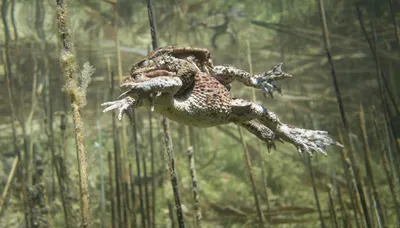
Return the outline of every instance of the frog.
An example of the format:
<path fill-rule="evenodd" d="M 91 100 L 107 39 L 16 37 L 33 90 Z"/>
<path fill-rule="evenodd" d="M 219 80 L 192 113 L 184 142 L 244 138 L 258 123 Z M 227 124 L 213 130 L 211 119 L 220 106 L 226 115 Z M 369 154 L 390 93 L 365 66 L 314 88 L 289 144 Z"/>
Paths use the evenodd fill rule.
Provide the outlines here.
<path fill-rule="evenodd" d="M 209 74 L 215 78 L 229 90 L 231 89 L 231 83 L 236 80 L 247 86 L 253 87 L 261 90 L 264 96 L 269 96 L 272 98 L 275 91 L 282 95 L 282 90 L 275 82 L 283 79 L 292 77 L 292 75 L 282 71 L 281 69 L 283 63 L 278 63 L 271 70 L 253 76 L 249 73 L 245 71 L 228 64 L 216 66 L 213 63 L 209 49 L 186 46 L 165 46 L 154 51 L 135 64 L 132 65 L 131 70 L 131 75 L 135 75 L 135 70 L 148 65 L 149 63 L 152 64 L 153 59 L 161 55 L 169 55 L 180 59 L 185 58 L 193 62 L 203 71 Z M 187 85 L 191 83 L 183 83 Z"/>
<path fill-rule="evenodd" d="M 210 127 L 233 123 L 245 129 L 266 143 L 268 150 L 276 149 L 275 141 L 287 142 L 295 146 L 299 154 L 307 153 L 312 155 L 316 152 L 326 155 L 326 146 L 337 146 L 342 147 L 342 145 L 331 138 L 327 131 L 299 128 L 282 122 L 275 113 L 258 103 L 234 97 L 231 92 L 229 86 L 231 82 L 238 81 L 246 86 L 261 89 L 264 95 L 282 91 L 273 82 L 293 76 L 282 71 L 282 63 L 278 64 L 271 70 L 254 75 L 230 65 L 214 66 L 209 51 L 205 49 L 186 47 L 174 47 L 168 46 L 154 51 L 131 67 L 131 76 L 126 78 L 120 86 L 122 92 L 116 101 L 106 102 L 101 105 L 105 107 L 104 112 L 115 110 L 119 112 L 118 118 L 121 119 L 125 113 L 131 113 L 132 108 L 148 107 L 153 111 L 181 124 L 198 127 Z"/>

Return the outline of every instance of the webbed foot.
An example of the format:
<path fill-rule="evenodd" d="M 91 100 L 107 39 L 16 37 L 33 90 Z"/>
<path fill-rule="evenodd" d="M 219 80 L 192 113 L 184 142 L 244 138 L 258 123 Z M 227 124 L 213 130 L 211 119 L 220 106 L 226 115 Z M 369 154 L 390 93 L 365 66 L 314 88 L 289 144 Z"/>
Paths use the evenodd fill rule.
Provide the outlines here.
<path fill-rule="evenodd" d="M 287 73 L 283 72 L 281 68 L 283 63 L 278 63 L 272 70 L 265 72 L 264 73 L 255 75 L 254 77 L 256 80 L 256 86 L 261 89 L 264 95 L 265 96 L 269 95 L 272 99 L 273 97 L 273 93 L 276 91 L 281 94 L 282 94 L 281 88 L 274 83 L 278 80 L 281 80 L 287 78 L 293 77 L 292 75 Z"/>
<path fill-rule="evenodd" d="M 325 150 L 327 146 L 335 145 L 336 146 L 342 147 L 344 146 L 329 137 L 327 131 L 314 130 L 304 129 L 293 127 L 285 124 L 281 124 L 278 128 L 279 136 L 285 141 L 289 142 L 294 145 L 297 149 L 300 155 L 304 152 L 308 153 L 312 156 L 314 152 L 318 152 L 324 154 L 322 155 L 328 156 Z"/>

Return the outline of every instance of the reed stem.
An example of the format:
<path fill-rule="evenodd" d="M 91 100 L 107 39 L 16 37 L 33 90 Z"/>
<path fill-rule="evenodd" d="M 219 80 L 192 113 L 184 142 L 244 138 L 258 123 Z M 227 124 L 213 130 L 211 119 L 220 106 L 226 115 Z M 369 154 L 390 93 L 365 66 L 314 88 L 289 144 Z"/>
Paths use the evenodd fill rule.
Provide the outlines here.
<path fill-rule="evenodd" d="M 113 178 L 113 173 L 112 160 L 112 156 L 110 150 L 108 153 L 108 165 L 109 173 L 108 177 L 109 177 L 108 183 L 110 195 L 111 213 L 111 226 L 112 228 L 116 228 L 117 226 L 117 222 L 115 204 L 115 197 L 113 183 L 114 183 Z"/>
<path fill-rule="evenodd" d="M 152 122 L 153 116 L 152 118 L 152 113 L 150 110 L 148 115 L 149 121 L 149 141 L 150 145 L 151 163 L 151 180 L 152 198 L 151 196 L 152 202 L 151 204 L 152 208 L 152 214 L 151 212 L 152 219 L 150 224 L 148 225 L 155 228 L 156 226 L 156 186 L 155 167 L 155 154 L 154 150 L 153 131 L 152 126 L 153 126 Z"/>
<path fill-rule="evenodd" d="M 396 14 L 395 10 L 393 6 L 392 0 L 388 0 L 389 5 L 390 9 L 392 22 L 394 30 L 397 43 L 398 47 L 399 49 L 400 47 L 400 33 L 399 29 L 397 25 L 396 18 Z"/>
<path fill-rule="evenodd" d="M 319 219 L 321 223 L 321 227 L 324 228 L 326 227 L 323 217 L 323 216 L 317 191 L 316 186 L 314 175 L 311 162 L 311 159 L 308 155 L 307 160 L 307 162 L 309 170 L 311 181 L 312 183 L 314 196 L 318 212 L 319 216 Z"/>
<path fill-rule="evenodd" d="M 347 154 L 345 148 L 341 148 L 340 151 L 341 158 L 344 172 L 347 184 L 347 188 L 349 193 L 350 198 L 351 206 L 353 210 L 354 218 L 356 225 L 358 228 L 362 227 L 361 222 L 360 222 L 358 213 L 359 209 L 359 199 L 358 195 L 356 191 L 355 181 L 354 179 L 353 170 L 348 166 L 349 164 Z M 341 131 L 339 131 L 339 139 L 340 143 L 344 144 L 344 142 Z"/>
<path fill-rule="evenodd" d="M 0 214 L 2 214 L 2 210 L 3 210 L 4 203 L 8 194 L 9 189 L 15 174 L 16 170 L 18 166 L 18 162 L 19 160 L 17 155 L 14 159 L 14 161 L 12 167 L 10 171 L 10 173 L 7 179 L 7 181 L 1 196 L 0 201 Z"/>
<path fill-rule="evenodd" d="M 333 188 L 331 184 L 329 184 L 327 185 L 328 191 L 329 203 L 331 210 L 331 217 L 335 226 L 335 228 L 339 228 L 338 221 L 339 220 L 338 217 L 335 207 L 334 201 L 333 198 Z"/>
<path fill-rule="evenodd" d="M 86 154 L 86 150 L 84 141 L 85 139 L 84 135 L 83 122 L 81 115 L 81 108 L 83 100 L 86 95 L 86 91 L 78 91 L 78 78 L 83 76 L 78 72 L 75 57 L 72 51 L 71 30 L 68 26 L 68 22 L 67 5 L 66 0 L 56 0 L 57 6 L 57 13 L 58 35 L 63 47 L 60 56 L 60 65 L 64 75 L 64 79 L 67 87 L 67 91 L 71 98 L 71 105 L 73 117 L 77 150 L 77 154 L 79 170 L 80 193 L 81 203 L 81 227 L 90 227 L 89 208 L 89 194 L 87 182 L 88 181 L 87 174 Z"/>
<path fill-rule="evenodd" d="M 331 70 L 331 74 L 332 78 L 338 105 L 342 122 L 347 134 L 349 135 L 350 131 L 347 120 L 345 114 L 343 103 L 341 96 L 341 93 L 339 88 L 335 71 L 333 59 L 331 53 L 331 48 L 329 38 L 328 29 L 327 25 L 323 0 L 318 0 L 321 21 L 321 25 L 324 43 L 325 50 Z M 368 207 L 365 192 L 362 184 L 362 180 L 360 172 L 359 172 L 355 157 L 353 153 L 350 153 L 349 156 L 357 187 L 358 193 L 359 194 L 363 212 L 365 221 L 367 227 L 371 227 L 370 216 L 369 218 Z"/>
<path fill-rule="evenodd" d="M 381 202 L 377 189 L 373 171 L 372 166 L 371 154 L 369 146 L 367 133 L 365 124 L 365 120 L 363 107 L 364 106 L 360 105 L 360 126 L 362 134 L 364 151 L 365 163 L 367 174 L 368 177 L 372 188 L 372 193 L 374 200 L 376 203 L 377 214 L 378 220 L 380 227 L 387 227 L 386 221 L 383 208 Z"/>
<path fill-rule="evenodd" d="M 185 227 L 184 222 L 181 203 L 179 192 L 179 187 L 177 178 L 176 173 L 175 165 L 175 161 L 173 153 L 173 149 L 171 139 L 169 124 L 166 118 L 164 116 L 162 122 L 164 131 L 165 139 L 166 154 L 169 171 L 171 180 L 171 184 L 173 189 L 175 204 L 178 222 L 178 224 L 180 228 L 184 228 Z"/>
<path fill-rule="evenodd" d="M 202 215 L 200 206 L 199 195 L 198 181 L 197 180 L 195 165 L 194 157 L 194 153 L 193 146 L 190 146 L 187 152 L 188 154 L 189 167 L 189 171 L 191 176 L 192 182 L 192 189 L 196 218 L 196 228 L 201 228 L 202 226 Z"/>
<path fill-rule="evenodd" d="M 245 161 L 249 172 L 249 175 L 251 183 L 253 195 L 255 201 L 258 219 L 259 227 L 264 227 L 264 224 L 263 215 L 259 201 L 256 187 L 255 182 L 253 171 L 250 158 L 246 144 L 244 140 L 242 131 L 240 127 L 238 125 L 239 136 L 240 134 L 240 139 L 243 149 Z"/>
<path fill-rule="evenodd" d="M 130 180 L 131 188 L 130 186 L 131 191 L 132 207 L 132 219 L 131 223 L 134 228 L 138 227 L 137 226 L 137 220 L 136 203 L 136 196 L 135 183 L 133 171 L 132 164 L 129 164 L 129 172 Z"/>
<path fill-rule="evenodd" d="M 185 227 L 184 222 L 181 203 L 179 193 L 178 187 L 178 183 L 175 168 L 175 158 L 174 160 L 172 141 L 168 120 L 164 115 L 162 118 L 162 123 L 164 131 L 165 141 L 165 148 L 166 156 L 168 159 L 168 163 L 171 181 L 172 186 L 174 195 L 176 211 L 178 220 L 179 227 L 181 228 Z M 152 47 L 155 51 L 158 47 L 157 41 L 156 30 L 153 13 L 151 0 L 146 0 L 149 20 L 150 30 L 152 41 Z"/>
<path fill-rule="evenodd" d="M 139 149 L 138 134 L 137 129 L 136 114 L 135 110 L 132 110 L 132 119 L 133 135 L 134 139 L 135 155 L 137 174 L 137 178 L 136 180 L 138 185 L 139 193 L 139 198 L 141 217 L 141 227 L 146 228 L 146 215 L 143 197 L 142 180 L 140 162 L 140 154 Z"/>

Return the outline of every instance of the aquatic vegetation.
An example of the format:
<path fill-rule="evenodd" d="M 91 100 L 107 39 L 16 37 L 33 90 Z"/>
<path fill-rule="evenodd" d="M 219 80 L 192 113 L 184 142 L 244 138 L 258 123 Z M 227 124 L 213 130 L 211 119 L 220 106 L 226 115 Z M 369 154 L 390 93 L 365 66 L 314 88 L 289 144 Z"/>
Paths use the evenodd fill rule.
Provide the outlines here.
<path fill-rule="evenodd" d="M 398 5 L 394 0 L 353 2 L 344 0 L 330 1 L 261 0 L 225 1 L 152 1 L 153 26 L 149 26 L 148 11 L 144 0 L 68 1 L 68 19 L 54 0 L 28 1 L 3 0 L 1 4 L 0 43 L 1 118 L 0 127 L 0 227 L 70 227 L 85 223 L 93 227 L 177 227 L 183 224 L 187 227 L 256 227 L 260 226 L 291 227 L 396 227 L 400 221 L 399 198 L 399 87 L 399 17 Z M 239 83 L 232 83 L 229 90 L 233 95 L 267 107 L 275 112 L 282 121 L 306 129 L 324 129 L 345 148 L 327 148 L 328 157 L 316 154 L 311 158 L 297 155 L 288 143 L 280 144 L 269 154 L 266 144 L 244 130 L 241 136 L 236 126 L 227 125 L 209 128 L 186 127 L 174 121 L 165 122 L 158 113 L 143 109 L 134 110 L 134 121 L 125 118 L 118 122 L 118 113 L 103 114 L 101 104 L 116 99 L 121 92 L 118 87 L 130 72 L 131 66 L 156 48 L 170 45 L 196 47 L 209 50 L 214 65 L 229 64 L 252 74 L 268 70 L 277 63 L 284 62 L 284 70 L 294 77 L 275 83 L 283 92 L 283 96 L 265 97 L 255 89 L 245 88 Z M 175 178 L 172 189 L 169 166 L 173 163 L 169 155 L 173 155 Z M 77 152 L 86 157 L 86 168 L 79 167 Z M 75 136 L 76 129 L 84 139 L 77 149 Z M 73 122 L 77 110 L 82 122 Z M 67 24 L 59 29 L 57 17 Z M 81 210 L 81 194 L 87 199 Z M 192 145 L 193 153 L 189 162 L 188 150 Z M 180 204 L 174 203 L 178 191 Z M 337 78 L 333 84 L 332 68 Z M 209 65 L 205 62 L 199 64 L 206 69 Z M 341 99 L 338 103 L 338 88 Z"/>

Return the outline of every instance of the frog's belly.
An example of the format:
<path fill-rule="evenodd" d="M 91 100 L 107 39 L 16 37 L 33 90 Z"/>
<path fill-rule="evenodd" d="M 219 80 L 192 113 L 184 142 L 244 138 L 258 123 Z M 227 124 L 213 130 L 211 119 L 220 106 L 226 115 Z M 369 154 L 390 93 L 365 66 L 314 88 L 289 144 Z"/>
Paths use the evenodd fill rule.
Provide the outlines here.
<path fill-rule="evenodd" d="M 229 119 L 229 114 L 221 112 L 204 112 L 203 110 L 191 111 L 180 110 L 174 109 L 176 110 L 170 110 L 166 109 L 165 111 L 159 112 L 170 119 L 182 124 L 199 127 L 210 127 L 230 123 Z"/>
<path fill-rule="evenodd" d="M 197 96 L 182 97 L 173 99 L 169 105 L 167 101 L 158 100 L 155 104 L 155 111 L 165 116 L 170 119 L 182 124 L 194 126 L 199 127 L 209 127 L 224 124 L 230 123 L 229 118 L 231 112 L 230 99 L 227 100 L 221 97 L 217 96 L 195 95 Z"/>

